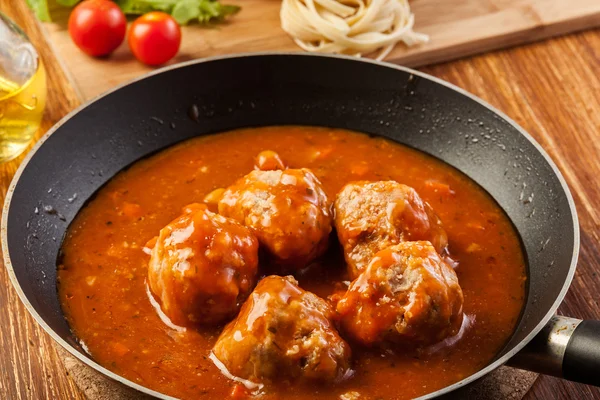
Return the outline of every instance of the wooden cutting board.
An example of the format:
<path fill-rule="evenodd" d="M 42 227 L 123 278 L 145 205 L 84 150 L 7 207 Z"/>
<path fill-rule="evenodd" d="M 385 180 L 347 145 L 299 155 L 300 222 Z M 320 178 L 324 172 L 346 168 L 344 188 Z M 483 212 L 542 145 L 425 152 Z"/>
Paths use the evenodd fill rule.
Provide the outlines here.
<path fill-rule="evenodd" d="M 430 43 L 409 49 L 400 45 L 387 57 L 387 61 L 414 67 L 441 62 L 481 52 L 528 42 L 600 25 L 600 0 L 412 0 L 412 9 L 416 16 L 415 30 L 430 35 Z M 241 12 L 225 23 L 209 27 L 194 25 L 183 28 L 183 40 L 180 53 L 171 63 L 216 55 L 260 51 L 298 51 L 299 49 L 280 27 L 279 11 L 280 0 L 221 0 L 225 2 L 242 6 Z M 136 61 L 124 42 L 110 58 L 100 59 L 90 58 L 76 48 L 71 41 L 66 28 L 69 10 L 54 6 L 51 10 L 53 22 L 44 24 L 47 36 L 65 67 L 82 99 L 87 100 L 115 86 L 152 70 Z"/>

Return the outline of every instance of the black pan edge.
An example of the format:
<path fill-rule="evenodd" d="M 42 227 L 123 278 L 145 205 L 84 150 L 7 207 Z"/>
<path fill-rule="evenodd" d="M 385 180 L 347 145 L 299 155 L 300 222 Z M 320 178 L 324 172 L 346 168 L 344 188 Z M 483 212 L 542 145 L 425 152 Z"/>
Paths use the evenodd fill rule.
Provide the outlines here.
<path fill-rule="evenodd" d="M 531 330 L 530 334 L 511 350 L 478 372 L 454 384 L 419 398 L 423 400 L 440 396 L 446 394 L 477 380 L 505 363 L 528 343 L 545 325 L 555 313 L 567 292 L 574 275 L 579 254 L 580 240 L 579 224 L 575 205 L 572 195 L 564 178 L 555 163 L 535 139 L 505 114 L 485 102 L 479 98 L 454 85 L 432 76 L 412 69 L 393 64 L 366 59 L 358 59 L 351 56 L 335 55 L 324 55 L 296 52 L 259 52 L 213 57 L 186 62 L 162 68 L 120 85 L 90 100 L 69 113 L 50 129 L 35 145 L 25 158 L 19 167 L 7 191 L 2 213 L 2 219 L 0 227 L 0 235 L 4 260 L 11 282 L 23 304 L 39 325 L 58 343 L 74 357 L 88 366 L 108 377 L 143 393 L 163 399 L 174 399 L 174 398 L 149 389 L 122 377 L 108 370 L 92 360 L 86 357 L 55 333 L 40 316 L 28 300 L 19 284 L 13 269 L 7 244 L 7 221 L 13 193 L 21 175 L 28 163 L 37 151 L 44 143 L 58 128 L 75 115 L 92 103 L 124 87 L 151 76 L 175 69 L 197 64 L 232 58 L 270 56 L 320 57 L 344 59 L 350 61 L 376 64 L 412 74 L 446 87 L 478 103 L 497 115 L 525 137 L 538 151 L 550 166 L 558 179 L 567 198 L 572 217 L 574 232 L 573 248 L 569 272 L 561 290 L 556 300 L 538 325 Z"/>

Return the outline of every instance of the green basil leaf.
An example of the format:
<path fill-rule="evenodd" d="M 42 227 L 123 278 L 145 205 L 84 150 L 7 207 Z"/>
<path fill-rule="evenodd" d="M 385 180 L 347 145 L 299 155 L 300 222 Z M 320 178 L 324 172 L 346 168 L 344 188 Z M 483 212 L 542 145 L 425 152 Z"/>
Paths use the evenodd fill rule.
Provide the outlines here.
<path fill-rule="evenodd" d="M 184 25 L 195 19 L 202 23 L 206 23 L 212 20 L 221 20 L 228 16 L 236 13 L 241 9 L 238 6 L 224 5 L 215 0 L 115 0 L 124 13 L 130 15 L 139 15 L 154 11 L 162 11 L 171 14 L 180 25 Z M 73 0 L 60 0 L 63 1 L 75 1 Z"/>
<path fill-rule="evenodd" d="M 221 4 L 215 1 L 205 0 L 200 0 L 199 6 L 199 10 L 200 10 L 198 19 L 200 23 L 204 23 L 208 22 L 213 19 L 219 18 L 221 14 L 220 12 Z"/>
<path fill-rule="evenodd" d="M 26 0 L 29 7 L 35 14 L 38 19 L 42 21 L 47 22 L 51 21 L 50 13 L 49 13 L 47 0 Z"/>
<path fill-rule="evenodd" d="M 171 13 L 172 17 L 181 25 L 186 25 L 190 21 L 199 17 L 200 11 L 198 4 L 198 0 L 180 0 L 174 7 Z"/>
<path fill-rule="evenodd" d="M 76 5 L 81 0 L 56 0 L 57 3 L 63 6 L 70 7 L 72 7 Z"/>
<path fill-rule="evenodd" d="M 118 0 L 117 3 L 121 9 L 125 14 L 141 15 L 152 11 L 161 11 L 165 12 L 170 13 L 174 7 L 178 2 L 178 0 Z"/>
<path fill-rule="evenodd" d="M 221 4 L 217 1 L 209 0 L 200 0 L 200 14 L 198 18 L 200 23 L 206 23 L 212 20 L 223 20 L 226 16 L 235 14 L 240 10 L 240 6 L 226 5 Z"/>

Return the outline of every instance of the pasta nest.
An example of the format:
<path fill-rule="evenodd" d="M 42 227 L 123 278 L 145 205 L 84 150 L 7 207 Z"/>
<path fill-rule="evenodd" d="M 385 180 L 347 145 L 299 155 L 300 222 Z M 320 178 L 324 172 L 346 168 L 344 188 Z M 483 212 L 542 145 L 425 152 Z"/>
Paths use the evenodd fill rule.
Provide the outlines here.
<path fill-rule="evenodd" d="M 429 36 L 413 32 L 414 18 L 407 0 L 283 0 L 280 14 L 282 27 L 293 39 L 298 46 L 307 51 L 325 53 L 336 53 L 360 56 L 373 53 L 379 49 L 378 60 L 384 59 L 399 41 L 409 46 L 427 42 Z"/>

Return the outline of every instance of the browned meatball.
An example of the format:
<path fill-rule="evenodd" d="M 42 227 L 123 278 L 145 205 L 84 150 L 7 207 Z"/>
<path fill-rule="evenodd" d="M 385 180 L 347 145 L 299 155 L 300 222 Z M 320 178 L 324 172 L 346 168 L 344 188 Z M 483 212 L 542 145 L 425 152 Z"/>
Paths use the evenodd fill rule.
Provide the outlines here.
<path fill-rule="evenodd" d="M 387 248 L 377 253 L 363 273 L 351 283 L 349 289 L 338 303 L 336 308 L 342 323 L 343 330 L 355 340 L 366 345 L 374 345 L 386 341 L 411 344 L 433 344 L 459 332 L 462 321 L 463 294 L 454 269 L 442 260 L 430 242 L 420 241 L 418 242 L 404 242 Z"/>
<path fill-rule="evenodd" d="M 366 267 L 375 253 L 389 246 L 404 241 L 427 240 L 431 242 L 439 253 L 443 253 L 447 245 L 447 236 L 438 217 L 427 203 L 423 201 L 413 188 L 393 181 L 381 181 L 375 182 L 359 181 L 346 184 L 338 194 L 335 203 L 335 225 L 340 243 L 342 244 L 351 279 L 356 278 Z"/>
<path fill-rule="evenodd" d="M 219 323 L 233 317 L 255 284 L 258 264 L 258 241 L 249 230 L 235 221 L 210 212 L 203 204 L 193 204 L 186 207 L 183 214 L 161 230 L 152 247 L 148 273 L 149 288 L 159 301 L 163 312 L 174 324 L 182 326 Z"/>
<path fill-rule="evenodd" d="M 329 202 L 320 182 L 309 169 L 288 169 L 267 171 L 256 170 L 243 177 L 225 191 L 218 205 L 220 214 L 235 219 L 252 230 L 261 244 L 284 271 L 291 271 L 304 267 L 326 250 L 332 222 Z"/>
<path fill-rule="evenodd" d="M 227 325 L 213 348 L 213 354 L 227 369 L 232 375 L 258 383 L 278 381 L 282 380 L 335 382 L 343 379 L 349 375 L 351 351 L 349 346 L 338 334 L 331 321 L 334 312 L 327 302 L 313 294 L 298 287 L 294 277 L 269 276 L 261 280 L 242 308 L 238 317 Z"/>

